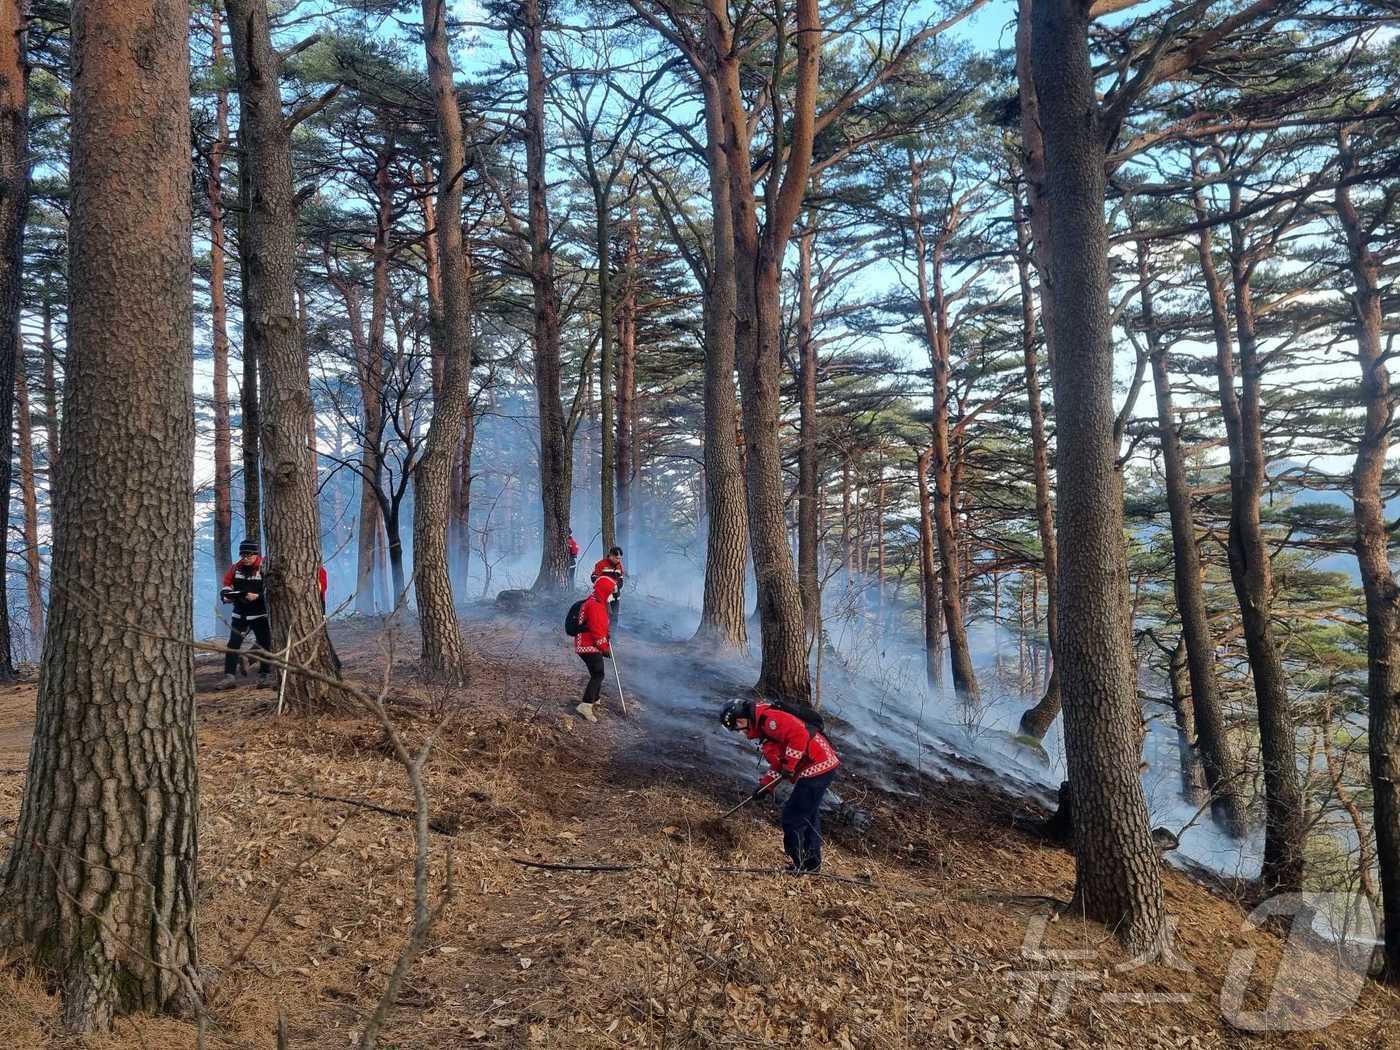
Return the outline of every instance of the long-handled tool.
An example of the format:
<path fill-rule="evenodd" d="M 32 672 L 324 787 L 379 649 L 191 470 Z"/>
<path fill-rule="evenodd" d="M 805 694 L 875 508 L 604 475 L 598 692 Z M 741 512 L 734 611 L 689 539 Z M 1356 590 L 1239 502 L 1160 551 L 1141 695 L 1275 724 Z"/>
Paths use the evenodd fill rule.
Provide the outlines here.
<path fill-rule="evenodd" d="M 618 666 L 615 655 L 615 650 L 611 645 L 609 656 L 614 672 L 624 716 L 628 714 L 622 682 Z"/>
<path fill-rule="evenodd" d="M 771 781 L 762 785 L 752 794 L 748 796 L 721 816 L 720 820 L 722 821 L 727 819 L 739 810 L 750 803 L 759 799 L 762 795 L 771 790 L 780 782 L 780 778 L 776 778 Z"/>

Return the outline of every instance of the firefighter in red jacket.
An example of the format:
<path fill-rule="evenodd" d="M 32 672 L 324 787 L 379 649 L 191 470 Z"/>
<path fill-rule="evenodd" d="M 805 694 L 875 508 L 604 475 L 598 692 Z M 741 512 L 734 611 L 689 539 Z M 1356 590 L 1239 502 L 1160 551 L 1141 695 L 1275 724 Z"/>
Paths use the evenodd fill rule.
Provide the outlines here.
<path fill-rule="evenodd" d="M 239 546 L 239 560 L 232 565 L 224 576 L 220 596 L 222 602 L 233 605 L 230 632 L 226 647 L 224 673 L 220 687 L 231 688 L 237 684 L 238 653 L 247 634 L 253 633 L 256 643 L 255 652 L 265 654 L 271 651 L 272 643 L 264 590 L 263 568 L 258 543 L 246 538 Z M 271 666 L 264 660 L 259 660 L 259 685 L 269 685 Z"/>
<path fill-rule="evenodd" d="M 589 722 L 596 722 L 595 706 L 598 702 L 605 675 L 604 657 L 610 656 L 608 603 L 615 597 L 615 584 L 611 577 L 603 576 L 595 582 L 592 594 L 582 602 L 579 613 L 580 631 L 574 638 L 575 651 L 586 665 L 590 676 L 581 701 L 576 707 L 577 712 Z"/>
<path fill-rule="evenodd" d="M 773 789 L 778 781 L 785 779 L 794 785 L 782 813 L 784 849 L 790 859 L 789 872 L 818 872 L 821 866 L 820 806 L 840 764 L 837 753 L 825 736 L 795 715 L 762 701 L 736 699 L 727 704 L 721 715 L 722 726 L 731 731 L 743 731 L 748 738 L 760 741 L 762 754 L 772 768 L 760 779 L 759 792 Z"/>
<path fill-rule="evenodd" d="M 616 587 L 609 611 L 615 621 L 619 612 L 621 591 L 625 577 L 622 559 L 623 552 L 619 546 L 613 546 L 606 557 L 597 562 L 590 577 L 595 583 L 602 578 L 610 578 Z"/>
<path fill-rule="evenodd" d="M 570 589 L 576 585 L 575 576 L 578 558 L 580 554 L 580 548 L 570 528 L 567 545 L 569 556 Z"/>

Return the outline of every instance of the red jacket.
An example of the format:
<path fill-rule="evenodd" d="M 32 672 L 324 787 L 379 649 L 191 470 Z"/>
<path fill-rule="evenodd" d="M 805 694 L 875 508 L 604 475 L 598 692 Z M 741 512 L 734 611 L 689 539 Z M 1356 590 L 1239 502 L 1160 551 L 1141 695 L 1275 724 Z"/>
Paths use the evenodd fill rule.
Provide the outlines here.
<path fill-rule="evenodd" d="M 764 757 L 775 771 L 793 780 L 818 776 L 836 769 L 841 763 L 831 743 L 819 732 L 810 732 L 806 724 L 800 718 L 765 703 L 755 705 L 755 718 L 746 731 L 747 738 L 760 740 Z"/>
<path fill-rule="evenodd" d="M 327 595 L 328 585 L 328 579 L 327 572 L 324 566 L 320 566 L 317 571 L 318 583 L 320 595 L 323 603 Z"/>
<path fill-rule="evenodd" d="M 574 638 L 576 654 L 594 653 L 610 655 L 610 647 L 608 639 L 609 623 L 607 600 L 614 593 L 615 585 L 610 577 L 602 577 L 596 581 L 593 593 L 583 601 L 580 611 L 581 630 Z"/>
<path fill-rule="evenodd" d="M 602 578 L 611 578 L 620 592 L 625 574 L 621 566 L 613 564 L 609 558 L 605 557 L 597 562 L 591 574 L 591 579 L 595 582 Z"/>
<path fill-rule="evenodd" d="M 568 550 L 570 557 L 576 559 L 580 553 L 580 549 L 575 538 L 573 536 L 569 536 L 568 541 Z"/>

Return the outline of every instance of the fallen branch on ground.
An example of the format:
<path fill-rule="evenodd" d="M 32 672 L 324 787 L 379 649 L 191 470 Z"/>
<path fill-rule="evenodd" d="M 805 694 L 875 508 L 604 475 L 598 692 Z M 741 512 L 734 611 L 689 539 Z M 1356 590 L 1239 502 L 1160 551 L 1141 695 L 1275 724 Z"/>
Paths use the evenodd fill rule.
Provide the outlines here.
<path fill-rule="evenodd" d="M 348 797 L 311 792 L 296 791 L 272 788 L 266 788 L 268 792 L 279 796 L 340 803 L 387 815 L 408 819 L 418 819 L 413 811 L 383 806 L 365 800 Z M 442 835 L 455 836 L 459 829 L 451 822 L 437 817 L 429 821 L 429 829 Z"/>

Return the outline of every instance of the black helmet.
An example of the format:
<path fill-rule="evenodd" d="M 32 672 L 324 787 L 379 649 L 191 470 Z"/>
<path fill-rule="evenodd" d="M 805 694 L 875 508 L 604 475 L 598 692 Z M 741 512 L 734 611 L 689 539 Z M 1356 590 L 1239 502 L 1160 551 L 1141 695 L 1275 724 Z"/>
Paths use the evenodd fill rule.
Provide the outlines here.
<path fill-rule="evenodd" d="M 623 549 L 619 546 L 613 546 L 608 552 L 610 556 L 615 555 L 621 557 L 623 554 Z"/>
<path fill-rule="evenodd" d="M 752 722 L 753 718 L 753 701 L 736 698 L 728 702 L 722 710 L 720 718 L 721 723 L 725 729 L 733 731 L 739 728 L 737 722 L 741 717 Z"/>

